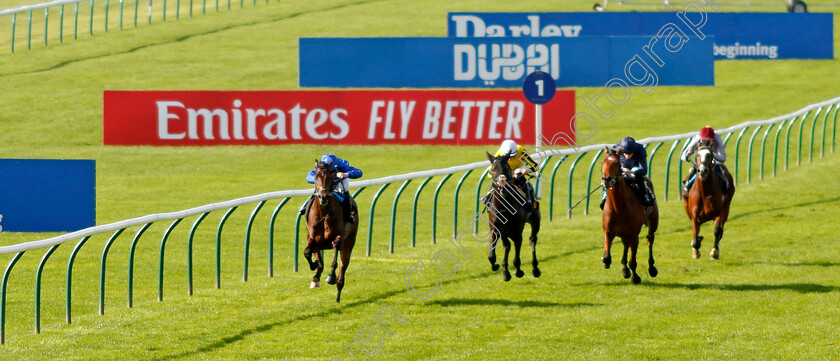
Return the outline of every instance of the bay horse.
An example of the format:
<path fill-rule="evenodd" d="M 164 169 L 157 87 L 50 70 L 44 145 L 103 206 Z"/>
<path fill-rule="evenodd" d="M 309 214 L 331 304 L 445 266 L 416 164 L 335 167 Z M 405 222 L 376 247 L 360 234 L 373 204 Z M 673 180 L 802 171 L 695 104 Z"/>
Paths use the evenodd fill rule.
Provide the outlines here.
<path fill-rule="evenodd" d="M 608 194 L 603 210 L 602 224 L 604 233 L 604 255 L 602 259 L 605 268 L 609 270 L 611 263 L 611 256 L 610 252 L 613 240 L 617 236 L 621 238 L 624 248 L 623 256 L 621 262 L 623 266 L 622 275 L 625 279 L 630 277 L 632 271 L 632 281 L 635 285 L 640 283 L 641 279 L 636 272 L 637 263 L 636 259 L 639 242 L 639 234 L 643 225 L 648 226 L 647 240 L 649 248 L 649 276 L 657 277 L 658 271 L 654 265 L 653 248 L 655 233 L 658 227 L 659 216 L 657 203 L 646 210 L 641 200 L 633 191 L 625 179 L 621 169 L 619 158 L 615 150 L 606 147 L 606 154 L 602 164 L 602 186 L 606 189 Z M 649 187 L 653 190 L 650 180 L 645 179 Z M 630 253 L 628 270 L 628 249 Z"/>
<path fill-rule="evenodd" d="M 691 222 L 693 235 L 692 244 L 692 256 L 695 260 L 701 256 L 699 251 L 703 237 L 699 235 L 700 226 L 707 221 L 714 220 L 715 224 L 714 232 L 715 238 L 714 248 L 710 251 L 710 258 L 717 261 L 720 257 L 719 244 L 723 234 L 724 226 L 729 214 L 730 204 L 735 191 L 733 179 L 727 168 L 723 164 L 719 164 L 729 183 L 729 194 L 724 194 L 716 172 L 714 171 L 713 156 L 711 148 L 707 146 L 700 146 L 695 154 L 696 180 L 687 194 L 683 195 L 686 212 Z"/>
<path fill-rule="evenodd" d="M 539 278 L 541 274 L 535 250 L 541 217 L 539 208 L 527 202 L 524 192 L 517 186 L 513 184 L 514 180 L 511 174 L 511 169 L 508 163 L 508 156 L 493 157 L 488 151 L 487 155 L 491 165 L 490 171 L 492 178 L 492 191 L 488 201 L 489 219 L 491 229 L 489 259 L 492 271 L 496 271 L 500 268 L 496 261 L 495 247 L 501 237 L 505 252 L 503 264 L 503 281 L 508 281 L 512 278 L 508 268 L 508 259 L 511 245 L 509 239 L 513 241 L 515 248 L 513 264 L 516 269 L 515 275 L 519 279 L 525 275 L 521 268 L 520 251 L 524 226 L 527 222 L 531 227 L 530 242 L 532 250 L 532 273 L 535 278 Z M 528 181 L 524 178 L 517 181 Z"/>
<path fill-rule="evenodd" d="M 341 293 L 345 283 L 345 276 L 355 242 L 359 221 L 357 216 L 355 223 L 348 223 L 344 221 L 344 216 L 339 197 L 334 193 L 336 170 L 331 168 L 329 164 L 316 161 L 315 190 L 318 201 L 312 201 L 307 212 L 307 246 L 304 250 L 304 255 L 309 264 L 310 270 L 315 270 L 316 272 L 309 288 L 316 288 L 321 287 L 319 281 L 324 267 L 322 250 L 332 248 L 335 252 L 332 264 L 332 270 L 325 280 L 329 284 L 336 284 L 337 288 L 336 302 L 340 302 Z M 341 254 L 339 274 L 336 280 L 336 271 L 339 252 Z M 355 201 L 351 199 L 353 209 L 356 209 Z M 315 261 L 311 260 L 314 254 Z"/>

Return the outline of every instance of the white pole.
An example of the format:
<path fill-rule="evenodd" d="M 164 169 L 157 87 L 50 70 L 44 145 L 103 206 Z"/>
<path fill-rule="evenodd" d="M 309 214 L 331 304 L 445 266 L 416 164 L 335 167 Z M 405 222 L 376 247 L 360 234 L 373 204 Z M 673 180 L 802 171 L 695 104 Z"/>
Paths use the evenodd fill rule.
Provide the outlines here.
<path fill-rule="evenodd" d="M 540 104 L 535 104 L 535 123 L 536 137 L 535 146 L 537 152 L 543 152 L 542 145 L 542 109 Z M 537 185 L 537 193 L 536 195 L 537 199 L 541 199 L 542 195 L 542 187 L 539 187 L 539 180 L 540 179 L 539 166 L 536 173 Z"/>

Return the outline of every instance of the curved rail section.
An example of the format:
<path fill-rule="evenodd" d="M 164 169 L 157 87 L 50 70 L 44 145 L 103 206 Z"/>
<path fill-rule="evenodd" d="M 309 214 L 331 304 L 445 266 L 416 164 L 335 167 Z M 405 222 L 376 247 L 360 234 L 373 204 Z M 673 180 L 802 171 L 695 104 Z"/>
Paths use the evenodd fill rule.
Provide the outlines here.
<path fill-rule="evenodd" d="M 193 237 L 199 225 L 212 212 L 225 210 L 216 231 L 215 287 L 220 288 L 222 228 L 229 216 L 240 206 L 255 204 L 248 221 L 245 236 L 243 281 L 248 281 L 248 265 L 251 230 L 257 214 L 268 200 L 281 199 L 270 217 L 268 241 L 268 276 L 273 278 L 273 258 L 275 221 L 281 208 L 293 197 L 305 198 L 313 194 L 311 189 L 271 192 L 202 206 L 176 212 L 155 214 L 88 228 L 62 235 L 25 243 L 0 247 L 0 255 L 14 255 L 4 272 L 0 289 L 0 343 L 5 343 L 6 291 L 9 275 L 17 262 L 26 252 L 46 249 L 36 271 L 35 296 L 35 332 L 40 333 L 41 275 L 44 265 L 59 245 L 78 240 L 69 257 L 66 279 L 66 323 L 71 323 L 72 299 L 71 294 L 73 264 L 79 251 L 93 235 L 111 233 L 101 256 L 99 299 L 99 314 L 104 314 L 106 261 L 109 249 L 128 228 L 138 227 L 131 243 L 128 265 L 128 308 L 133 305 L 133 269 L 135 248 L 142 235 L 154 223 L 165 222 L 169 224 L 160 243 L 158 291 L 158 302 L 163 300 L 164 252 L 166 240 L 184 218 L 197 216 L 189 231 L 187 254 L 188 282 L 188 295 L 193 295 Z M 836 125 L 840 103 L 839 97 L 827 101 L 811 105 L 793 113 L 762 121 L 751 121 L 717 131 L 726 136 L 724 144 L 728 145 L 730 138 L 736 134 L 734 157 L 734 175 L 736 184 L 741 178 L 751 182 L 753 171 L 753 158 L 759 158 L 758 177 L 763 180 L 767 137 L 775 130 L 773 140 L 773 176 L 776 175 L 780 145 L 779 138 L 785 127 L 784 158 L 784 169 L 788 169 L 791 145 L 791 130 L 798 121 L 797 164 L 801 164 L 804 127 L 810 124 L 808 158 L 812 162 L 814 148 L 819 146 L 821 158 L 824 154 L 829 120 L 832 124 L 831 129 L 830 151 L 835 152 Z M 416 188 L 411 210 L 411 247 L 415 247 L 415 238 L 419 198 L 422 190 L 435 177 L 441 177 L 433 194 L 432 206 L 431 235 L 433 245 L 437 236 L 437 212 L 439 195 L 446 182 L 454 175 L 462 174 L 453 191 L 453 236 L 457 236 L 459 193 L 467 178 L 474 170 L 487 168 L 487 161 L 482 161 L 448 168 L 416 172 L 350 183 L 350 188 L 357 188 L 354 198 L 368 187 L 379 186 L 371 201 L 368 228 L 366 255 L 371 256 L 372 235 L 376 202 L 391 183 L 401 183 L 393 200 L 390 225 L 389 252 L 393 253 L 395 249 L 394 239 L 396 211 L 399 198 L 412 180 L 422 180 Z M 541 162 L 540 169 L 544 169 L 552 159 L 556 162 L 548 179 L 536 180 L 549 188 L 549 220 L 553 218 L 554 208 L 555 179 L 560 167 L 569 156 L 574 156 L 568 171 L 567 216 L 572 217 L 573 183 L 585 183 L 586 191 L 578 191 L 586 201 L 583 213 L 589 213 L 589 197 L 595 165 L 607 144 L 599 144 L 573 149 L 551 149 L 533 153 L 533 157 Z M 649 157 L 651 170 L 656 153 L 667 144 L 671 144 L 665 158 L 655 158 L 664 165 L 656 168 L 664 174 L 664 201 L 668 200 L 672 158 L 677 149 L 684 150 L 688 142 L 697 132 L 676 135 L 641 139 L 640 143 L 651 149 Z M 293 248 L 293 271 L 297 272 L 301 216 L 295 216 Z M 476 182 L 475 200 L 476 217 L 479 213 L 479 199 L 489 185 L 482 189 L 487 174 L 485 170 Z M 574 171 L 579 162 L 590 153 L 592 154 L 587 173 L 575 175 Z M 754 144 L 762 130 L 760 154 L 753 154 Z M 749 133 L 749 140 L 745 152 L 740 149 L 741 139 Z M 747 158 L 747 167 L 743 170 L 739 160 L 743 152 Z M 676 183 L 681 182 L 683 165 L 680 161 Z M 821 129 L 821 142 L 815 142 L 817 127 Z"/>

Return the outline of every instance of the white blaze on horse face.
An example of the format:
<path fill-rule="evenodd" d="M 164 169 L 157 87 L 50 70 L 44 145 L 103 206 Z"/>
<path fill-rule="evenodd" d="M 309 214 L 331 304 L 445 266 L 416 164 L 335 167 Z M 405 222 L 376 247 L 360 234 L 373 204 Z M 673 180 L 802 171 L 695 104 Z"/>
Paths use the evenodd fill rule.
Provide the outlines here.
<path fill-rule="evenodd" d="M 699 161 L 698 164 L 698 170 L 700 174 L 700 179 L 705 179 L 708 175 L 709 168 L 708 168 L 711 164 L 711 160 L 710 158 L 712 154 L 710 148 L 702 148 L 697 151 L 697 157 Z"/>

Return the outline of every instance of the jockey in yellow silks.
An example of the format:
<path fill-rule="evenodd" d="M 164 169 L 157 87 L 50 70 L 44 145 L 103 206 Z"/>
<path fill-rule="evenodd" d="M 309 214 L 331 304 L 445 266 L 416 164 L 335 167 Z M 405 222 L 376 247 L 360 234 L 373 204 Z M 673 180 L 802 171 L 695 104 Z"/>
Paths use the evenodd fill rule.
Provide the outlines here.
<path fill-rule="evenodd" d="M 536 171 L 538 163 L 534 161 L 522 146 L 518 145 L 515 141 L 509 139 L 503 141 L 499 149 L 494 155 L 494 157 L 508 156 L 508 165 L 509 165 L 512 171 L 513 183 L 523 190 L 527 198 L 528 203 L 533 204 L 534 208 L 538 208 L 538 203 L 535 196 L 533 186 L 528 182 L 524 176 Z M 485 196 L 485 202 L 489 197 Z M 487 177 L 492 177 L 489 173 Z"/>

